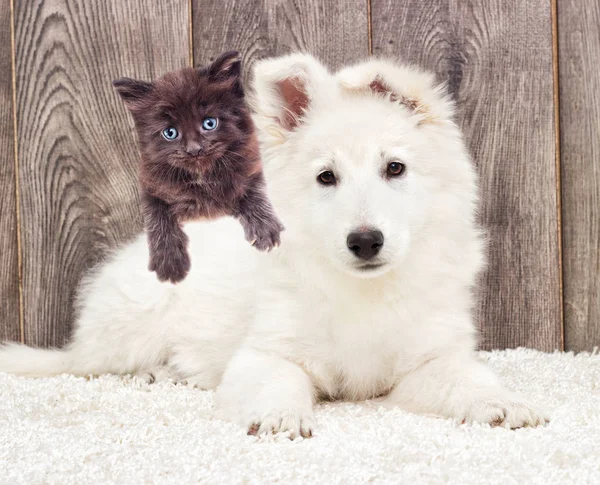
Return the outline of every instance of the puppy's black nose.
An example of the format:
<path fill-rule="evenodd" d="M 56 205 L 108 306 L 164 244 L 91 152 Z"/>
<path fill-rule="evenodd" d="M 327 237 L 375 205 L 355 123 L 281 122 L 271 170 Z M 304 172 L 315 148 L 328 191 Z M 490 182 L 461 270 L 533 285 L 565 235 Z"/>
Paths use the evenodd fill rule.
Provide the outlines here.
<path fill-rule="evenodd" d="M 347 246 L 352 253 L 359 258 L 366 260 L 373 258 L 382 249 L 384 242 L 384 237 L 381 231 L 377 230 L 369 230 L 365 231 L 352 232 L 348 235 L 347 242 Z"/>

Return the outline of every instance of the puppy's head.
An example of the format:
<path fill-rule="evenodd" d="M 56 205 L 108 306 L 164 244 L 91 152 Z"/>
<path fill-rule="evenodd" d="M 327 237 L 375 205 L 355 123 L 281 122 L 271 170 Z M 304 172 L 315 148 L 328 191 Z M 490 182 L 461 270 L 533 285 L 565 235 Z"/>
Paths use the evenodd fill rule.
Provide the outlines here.
<path fill-rule="evenodd" d="M 442 88 L 435 85 L 433 77 L 417 70 L 381 60 L 364 62 L 332 74 L 311 55 L 296 54 L 258 62 L 254 69 L 254 100 L 255 118 L 260 134 L 270 195 L 287 228 L 283 243 L 292 250 L 297 249 L 320 263 L 330 263 L 343 272 L 362 278 L 378 277 L 399 266 L 412 251 L 416 252 L 435 237 L 443 245 L 445 235 L 472 226 L 476 197 L 476 180 L 459 131 L 452 120 L 453 106 Z"/>

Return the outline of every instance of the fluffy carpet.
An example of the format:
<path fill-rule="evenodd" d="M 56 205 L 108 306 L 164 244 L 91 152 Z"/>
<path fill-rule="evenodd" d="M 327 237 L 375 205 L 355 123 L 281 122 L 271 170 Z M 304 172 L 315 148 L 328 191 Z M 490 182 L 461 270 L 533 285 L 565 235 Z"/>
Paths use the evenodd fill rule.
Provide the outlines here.
<path fill-rule="evenodd" d="M 477 425 L 460 425 L 452 421 L 414 415 L 397 410 L 388 411 L 363 404 L 326 404 L 316 407 L 317 431 L 313 439 L 291 441 L 271 436 L 258 439 L 246 435 L 240 428 L 220 419 L 213 405 L 213 394 L 169 383 L 148 385 L 136 379 L 107 376 L 91 380 L 69 376 L 32 380 L 0 373 L 0 484 L 90 484 L 285 483 L 352 484 L 356 483 L 425 484 L 449 483 L 460 484 L 569 484 L 600 483 L 600 354 L 548 354 L 521 349 L 481 354 L 512 388 L 526 393 L 547 407 L 553 420 L 546 428 L 513 430 Z"/>

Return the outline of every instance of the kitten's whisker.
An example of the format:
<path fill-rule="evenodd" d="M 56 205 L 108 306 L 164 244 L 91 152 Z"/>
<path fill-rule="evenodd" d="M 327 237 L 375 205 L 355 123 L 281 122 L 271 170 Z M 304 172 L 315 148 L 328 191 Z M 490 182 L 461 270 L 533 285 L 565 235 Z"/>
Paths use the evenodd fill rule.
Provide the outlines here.
<path fill-rule="evenodd" d="M 239 153 L 228 150 L 224 153 L 229 154 L 230 154 L 238 157 L 250 163 L 251 163 L 251 159 L 250 161 L 247 157 L 245 157 Z"/>

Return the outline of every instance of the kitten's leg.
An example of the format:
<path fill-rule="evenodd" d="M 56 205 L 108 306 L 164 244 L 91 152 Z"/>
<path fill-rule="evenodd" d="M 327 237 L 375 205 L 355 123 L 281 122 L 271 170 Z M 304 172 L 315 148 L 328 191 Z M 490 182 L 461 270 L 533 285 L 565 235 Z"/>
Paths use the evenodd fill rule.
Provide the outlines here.
<path fill-rule="evenodd" d="M 216 399 L 219 406 L 228 418 L 239 423 L 247 429 L 249 434 L 259 435 L 265 433 L 289 432 L 291 440 L 298 436 L 311 437 L 314 426 L 314 420 L 312 408 L 314 391 L 312 383 L 306 373 L 297 365 L 285 359 L 248 348 L 243 348 L 233 357 L 226 370 L 221 383 L 217 390 Z"/>
<path fill-rule="evenodd" d="M 534 407 L 519 395 L 503 387 L 496 375 L 486 366 L 476 360 L 473 355 L 464 353 L 433 358 L 403 378 L 381 404 L 387 407 L 397 406 L 408 411 L 423 414 L 433 414 L 456 419 L 461 422 L 480 422 L 510 428 L 518 428 L 528 426 L 535 426 L 546 423 L 548 419 L 545 413 Z"/>
<path fill-rule="evenodd" d="M 285 229 L 279 220 L 267 196 L 266 190 L 266 186 L 262 172 L 253 176 L 244 196 L 240 201 L 238 206 L 236 215 L 239 219 L 244 229 L 246 238 L 253 246 L 262 251 L 270 250 L 280 244 L 280 233 Z"/>
<path fill-rule="evenodd" d="M 144 211 L 144 217 L 150 253 L 149 271 L 155 271 L 160 281 L 169 281 L 176 283 L 184 279 L 190 270 L 190 259 L 187 249 L 188 238 L 176 218 L 172 213 L 168 204 L 161 200 L 146 193 L 142 193 L 142 200 Z"/>

